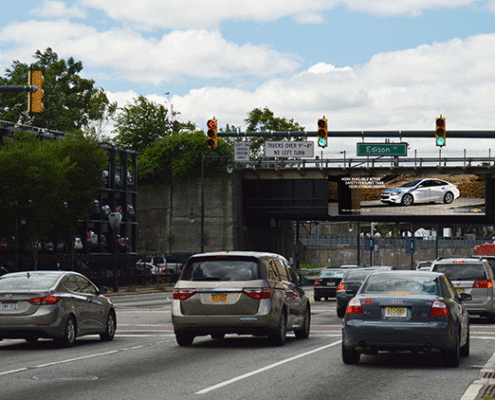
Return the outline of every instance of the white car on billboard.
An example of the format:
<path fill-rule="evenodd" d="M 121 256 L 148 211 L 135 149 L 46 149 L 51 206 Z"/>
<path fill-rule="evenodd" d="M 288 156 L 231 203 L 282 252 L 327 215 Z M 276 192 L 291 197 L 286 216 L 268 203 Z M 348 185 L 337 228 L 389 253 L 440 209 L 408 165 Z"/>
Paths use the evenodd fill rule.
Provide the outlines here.
<path fill-rule="evenodd" d="M 451 203 L 460 196 L 460 192 L 457 186 L 441 179 L 423 178 L 422 178 L 409 181 L 398 187 L 391 188 L 384 190 L 381 194 L 381 200 L 383 203 L 394 204 L 400 204 L 406 206 L 416 203 L 441 202 L 447 204 Z"/>

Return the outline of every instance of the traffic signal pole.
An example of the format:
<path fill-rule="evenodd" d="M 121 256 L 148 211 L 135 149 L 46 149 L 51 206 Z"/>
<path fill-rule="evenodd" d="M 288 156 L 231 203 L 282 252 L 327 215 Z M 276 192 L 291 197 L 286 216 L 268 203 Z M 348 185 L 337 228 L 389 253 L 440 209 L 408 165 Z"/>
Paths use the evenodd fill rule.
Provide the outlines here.
<path fill-rule="evenodd" d="M 15 93 L 36 93 L 38 89 L 37 86 L 33 85 L 26 85 L 22 86 L 0 86 L 0 93 L 4 93 L 8 92 Z"/>

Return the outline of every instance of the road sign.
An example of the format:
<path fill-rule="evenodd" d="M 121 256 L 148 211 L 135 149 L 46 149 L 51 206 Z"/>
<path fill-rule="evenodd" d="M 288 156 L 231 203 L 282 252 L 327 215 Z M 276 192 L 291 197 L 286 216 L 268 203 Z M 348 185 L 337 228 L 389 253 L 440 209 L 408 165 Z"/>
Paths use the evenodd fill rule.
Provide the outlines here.
<path fill-rule="evenodd" d="M 296 158 L 307 157 L 314 158 L 314 142 L 310 141 L 269 141 L 265 143 L 265 157 L 289 158 L 290 157 Z"/>
<path fill-rule="evenodd" d="M 407 156 L 407 150 L 408 144 L 403 142 L 399 143 L 357 143 L 357 156 Z"/>
<path fill-rule="evenodd" d="M 250 146 L 251 142 L 247 141 L 236 141 L 234 144 L 234 162 L 249 162 L 250 160 Z"/>

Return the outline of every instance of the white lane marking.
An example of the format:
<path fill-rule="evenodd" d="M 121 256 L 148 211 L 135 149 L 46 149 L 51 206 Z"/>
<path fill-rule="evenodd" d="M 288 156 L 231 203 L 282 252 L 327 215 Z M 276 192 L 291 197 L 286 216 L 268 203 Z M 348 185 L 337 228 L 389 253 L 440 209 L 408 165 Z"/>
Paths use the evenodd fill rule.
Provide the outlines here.
<path fill-rule="evenodd" d="M 113 350 L 115 351 L 111 351 L 103 353 L 95 354 L 69 359 L 56 361 L 54 362 L 43 364 L 38 365 L 33 368 L 41 368 L 49 366 L 61 364 L 86 359 L 103 356 L 116 353 L 120 351 L 121 350 Z"/>
<path fill-rule="evenodd" d="M 343 342 L 340 340 L 335 342 L 295 356 L 289 358 L 267 366 L 239 376 L 210 387 L 204 389 L 195 393 L 198 394 L 204 394 L 223 387 L 238 381 L 252 376 L 274 368 L 284 364 L 295 360 L 315 353 L 326 349 L 334 346 Z"/>

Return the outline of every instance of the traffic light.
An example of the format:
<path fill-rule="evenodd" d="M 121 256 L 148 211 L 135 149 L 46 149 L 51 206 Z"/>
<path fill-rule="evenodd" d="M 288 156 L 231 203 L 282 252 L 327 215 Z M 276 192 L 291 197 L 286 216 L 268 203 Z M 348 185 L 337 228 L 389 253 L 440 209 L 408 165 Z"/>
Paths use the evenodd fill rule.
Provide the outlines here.
<path fill-rule="evenodd" d="M 28 71 L 28 84 L 33 85 L 37 87 L 37 91 L 32 93 L 33 92 L 28 92 L 28 112 L 40 113 L 44 110 L 44 106 L 42 100 L 44 93 L 42 86 L 44 79 L 43 75 L 41 71 Z"/>
<path fill-rule="evenodd" d="M 373 252 L 374 250 L 374 239 L 372 238 L 365 238 L 364 241 L 364 251 L 367 252 Z"/>
<path fill-rule="evenodd" d="M 327 147 L 328 143 L 328 124 L 327 119 L 323 118 L 319 119 L 318 120 L 318 146 L 323 148 Z"/>
<path fill-rule="evenodd" d="M 406 254 L 409 255 L 415 254 L 416 250 L 416 242 L 415 238 L 406 238 L 405 249 Z"/>
<path fill-rule="evenodd" d="M 435 140 L 436 146 L 442 147 L 445 146 L 446 142 L 446 129 L 445 118 L 441 117 L 436 119 L 435 136 Z"/>
<path fill-rule="evenodd" d="M 218 144 L 217 119 L 209 119 L 207 122 L 207 134 L 208 138 L 207 140 L 207 144 L 209 148 L 216 148 Z"/>

